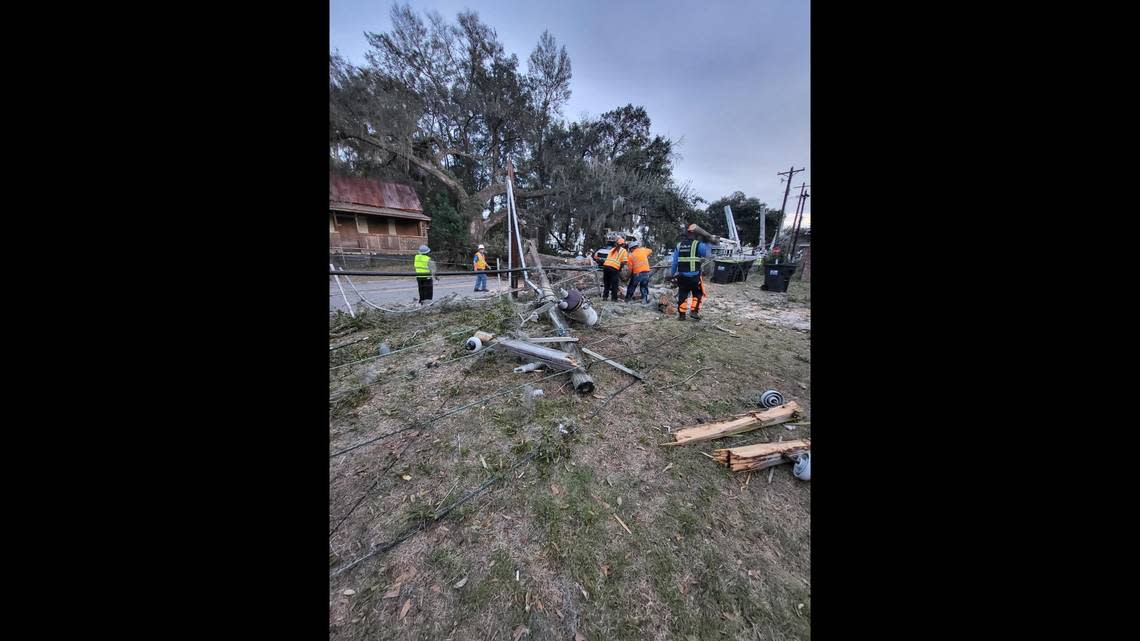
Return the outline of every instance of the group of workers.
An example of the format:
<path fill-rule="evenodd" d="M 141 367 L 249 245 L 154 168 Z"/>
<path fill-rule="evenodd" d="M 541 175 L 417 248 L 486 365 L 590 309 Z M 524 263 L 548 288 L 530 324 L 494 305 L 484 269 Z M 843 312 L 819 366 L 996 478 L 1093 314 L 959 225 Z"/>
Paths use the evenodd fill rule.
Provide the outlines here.
<path fill-rule="evenodd" d="M 691 231 L 686 230 L 685 235 L 677 244 L 672 259 L 668 279 L 675 280 L 678 286 L 678 320 L 685 320 L 687 314 L 694 320 L 700 320 L 699 310 L 701 301 L 706 295 L 701 270 L 702 260 L 712 255 L 709 243 L 702 241 Z M 624 238 L 618 237 L 603 263 L 603 300 L 610 299 L 617 303 L 618 298 L 620 269 L 627 263 L 630 267 L 631 276 L 624 299 L 628 303 L 633 297 L 635 290 L 639 288 L 643 304 L 649 302 L 648 287 L 651 269 L 648 258 L 653 251 L 634 242 L 627 248 Z"/>
<path fill-rule="evenodd" d="M 684 238 L 676 244 L 668 279 L 675 280 L 678 286 L 678 320 L 686 320 L 686 313 L 694 320 L 700 320 L 699 310 L 701 301 L 706 295 L 701 272 L 702 260 L 712 254 L 708 243 L 701 240 L 687 229 Z M 608 299 L 619 302 L 620 272 L 624 265 L 629 265 L 631 275 L 624 297 L 626 303 L 630 302 L 639 288 L 642 303 L 649 303 L 649 283 L 651 271 L 649 260 L 652 250 L 633 241 L 627 248 L 625 238 L 619 237 L 609 251 L 603 263 L 603 301 Z M 435 263 L 428 255 L 431 249 L 423 244 L 414 258 L 420 302 L 431 301 L 433 293 L 433 281 L 438 281 Z M 487 277 L 484 272 L 489 269 L 484 244 L 479 244 L 472 261 L 473 268 L 476 273 L 475 292 L 487 292 Z"/>
<path fill-rule="evenodd" d="M 634 241 L 627 249 L 624 238 L 619 237 L 608 253 L 603 263 L 603 301 L 611 297 L 613 301 L 617 302 L 620 288 L 620 270 L 624 265 L 629 264 L 631 274 L 624 298 L 627 303 L 631 301 L 635 292 L 639 287 L 642 303 L 648 303 L 649 297 L 648 287 L 651 269 L 648 258 L 652 253 L 651 248 L 640 246 Z"/>

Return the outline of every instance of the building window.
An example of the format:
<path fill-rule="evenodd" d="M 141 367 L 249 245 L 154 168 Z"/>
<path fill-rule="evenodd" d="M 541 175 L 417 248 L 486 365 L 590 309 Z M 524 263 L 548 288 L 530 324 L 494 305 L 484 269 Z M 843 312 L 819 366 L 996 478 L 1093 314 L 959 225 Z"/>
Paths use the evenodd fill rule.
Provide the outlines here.
<path fill-rule="evenodd" d="M 366 217 L 359 215 L 355 215 L 358 233 L 365 234 L 369 233 L 368 223 Z"/>
<path fill-rule="evenodd" d="M 391 218 L 387 218 L 388 228 L 388 233 L 391 237 L 397 235 L 396 225 L 395 224 L 395 220 Z"/>

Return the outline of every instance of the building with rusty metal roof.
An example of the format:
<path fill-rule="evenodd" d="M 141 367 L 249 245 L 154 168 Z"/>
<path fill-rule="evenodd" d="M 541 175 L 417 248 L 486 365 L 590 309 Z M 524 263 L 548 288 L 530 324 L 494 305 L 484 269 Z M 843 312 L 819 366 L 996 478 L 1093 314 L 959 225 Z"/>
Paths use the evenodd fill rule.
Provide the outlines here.
<path fill-rule="evenodd" d="M 330 172 L 329 193 L 330 253 L 415 254 L 420 246 L 426 244 L 431 218 L 424 214 L 419 198 L 409 185 L 383 182 L 373 179 L 349 176 Z"/>

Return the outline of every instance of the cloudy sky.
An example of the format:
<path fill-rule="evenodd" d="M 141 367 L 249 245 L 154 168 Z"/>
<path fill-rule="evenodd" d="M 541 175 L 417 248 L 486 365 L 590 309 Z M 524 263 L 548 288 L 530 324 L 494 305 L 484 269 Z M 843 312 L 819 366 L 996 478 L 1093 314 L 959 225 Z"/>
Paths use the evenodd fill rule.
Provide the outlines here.
<path fill-rule="evenodd" d="M 453 23 L 458 12 L 469 7 L 495 29 L 507 52 L 519 56 L 521 72 L 542 31 L 547 28 L 568 53 L 572 66 L 571 97 L 563 116 L 573 120 L 584 114 L 595 116 L 628 103 L 645 107 L 652 121 L 652 132 L 681 140 L 674 175 L 681 184 L 689 180 L 697 193 L 709 202 L 738 190 L 779 208 L 785 187 L 775 173 L 791 166 L 807 168 L 795 176 L 794 184 L 811 183 L 810 144 L 810 1 L 801 0 L 500 0 L 414 0 L 409 4 L 419 12 L 436 10 Z M 330 49 L 361 65 L 368 46 L 362 32 L 390 30 L 390 0 L 330 0 Z M 795 189 L 787 204 L 789 213 L 795 210 Z"/>

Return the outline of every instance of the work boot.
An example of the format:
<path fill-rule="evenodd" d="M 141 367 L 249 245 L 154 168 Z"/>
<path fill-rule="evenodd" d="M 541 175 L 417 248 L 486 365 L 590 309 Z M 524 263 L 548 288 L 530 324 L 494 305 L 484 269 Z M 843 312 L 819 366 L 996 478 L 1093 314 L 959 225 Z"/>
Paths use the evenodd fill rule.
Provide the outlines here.
<path fill-rule="evenodd" d="M 691 314 L 692 319 L 695 321 L 699 321 L 700 319 L 699 313 L 695 311 L 694 310 Z"/>
<path fill-rule="evenodd" d="M 686 313 L 684 312 L 679 312 L 678 315 L 678 320 L 683 321 L 685 320 Z"/>

